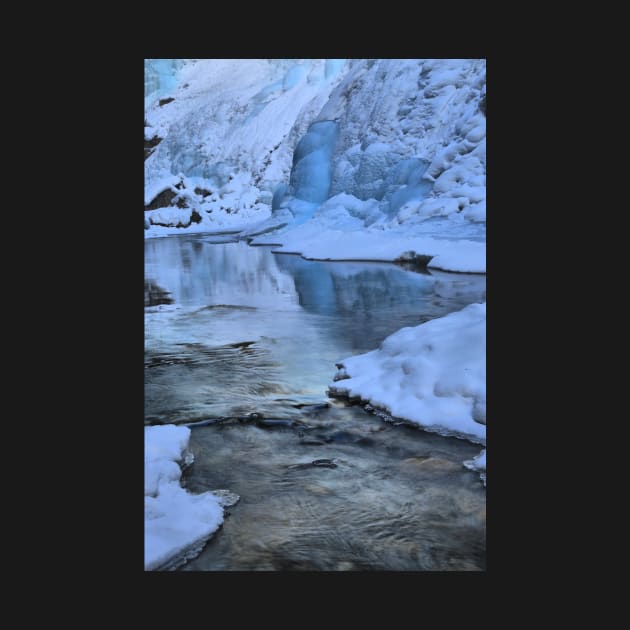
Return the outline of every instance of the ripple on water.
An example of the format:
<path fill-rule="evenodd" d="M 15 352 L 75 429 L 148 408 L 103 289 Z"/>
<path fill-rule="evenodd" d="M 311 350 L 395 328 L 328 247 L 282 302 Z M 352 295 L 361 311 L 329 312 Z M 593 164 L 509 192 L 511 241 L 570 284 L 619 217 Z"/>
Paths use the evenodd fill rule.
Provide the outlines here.
<path fill-rule="evenodd" d="M 410 426 L 389 424 L 357 407 L 327 399 L 325 393 L 340 359 L 376 348 L 386 336 L 405 326 L 412 326 L 485 299 L 485 277 L 435 272 L 420 274 L 392 265 L 367 263 L 324 263 L 271 254 L 268 248 L 252 248 L 243 243 L 210 244 L 198 236 L 146 240 L 145 273 L 150 291 L 145 317 L 145 422 L 196 422 L 189 441 L 196 460 L 182 475 L 190 492 L 227 488 L 241 499 L 230 508 L 224 526 L 201 553 L 180 570 L 485 570 L 485 491 L 478 475 L 461 464 L 479 453 L 479 447 L 464 441 L 427 433 Z"/>
<path fill-rule="evenodd" d="M 198 557 L 181 570 L 485 570 L 485 492 L 477 476 L 464 468 L 460 462 L 478 449 L 475 445 L 400 426 L 372 432 L 373 444 L 367 448 L 351 441 L 329 442 L 306 453 L 296 427 L 270 432 L 254 425 L 209 426 L 193 431 L 191 445 L 197 459 L 186 475 L 189 490 L 200 491 L 220 481 L 243 498 L 231 512 L 229 521 Z M 375 429 L 382 421 L 358 408 L 348 408 L 336 414 L 329 426 L 318 428 L 324 435 L 337 432 L 341 423 L 347 432 Z M 336 467 L 312 465 L 319 460 Z M 398 448 L 396 457 L 392 455 L 392 442 Z"/>

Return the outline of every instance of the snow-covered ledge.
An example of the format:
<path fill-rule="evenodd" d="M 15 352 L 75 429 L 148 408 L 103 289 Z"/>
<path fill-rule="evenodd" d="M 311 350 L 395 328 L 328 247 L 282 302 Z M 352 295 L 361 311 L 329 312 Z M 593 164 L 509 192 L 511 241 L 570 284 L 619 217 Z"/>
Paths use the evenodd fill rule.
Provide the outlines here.
<path fill-rule="evenodd" d="M 404 419 L 418 425 L 424 429 L 486 445 L 486 303 L 469 305 L 462 310 L 417 326 L 404 328 L 385 339 L 377 350 L 345 359 L 338 364 L 339 370 L 328 389 L 332 395 L 361 399 L 397 418 Z M 468 466 L 485 472 L 485 451 Z"/>

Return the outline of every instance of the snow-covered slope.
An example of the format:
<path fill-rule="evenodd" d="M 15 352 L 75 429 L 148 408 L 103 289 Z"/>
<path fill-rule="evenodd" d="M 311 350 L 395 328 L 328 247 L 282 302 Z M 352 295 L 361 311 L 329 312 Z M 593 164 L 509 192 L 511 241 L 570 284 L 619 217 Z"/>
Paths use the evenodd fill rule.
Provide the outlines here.
<path fill-rule="evenodd" d="M 371 258 L 392 260 L 406 254 L 432 257 L 431 265 L 445 270 L 485 272 L 485 60 L 212 60 L 147 60 L 145 142 L 145 224 L 147 237 L 182 231 L 244 230 L 257 244 L 272 243 L 313 258 Z"/>
<path fill-rule="evenodd" d="M 167 215 L 161 210 L 145 212 L 145 218 L 151 226 L 150 236 L 173 232 L 159 225 L 190 224 L 186 231 L 208 231 L 243 226 L 270 216 L 273 194 L 278 186 L 289 181 L 294 147 L 318 114 L 341 75 L 343 60 L 223 60 L 191 60 L 178 64 L 163 64 L 158 68 L 165 73 L 151 83 L 145 76 L 145 90 L 175 82 L 177 87 L 167 92 L 172 101 L 166 102 L 164 88 L 149 93 L 145 101 L 145 143 L 160 140 L 145 162 L 145 208 L 165 189 L 179 196 L 169 202 L 168 206 L 183 206 Z M 145 74 L 154 77 L 156 60 L 145 60 Z M 192 208 L 201 216 L 199 223 L 190 222 Z M 168 81 L 169 68 L 175 79 Z"/>

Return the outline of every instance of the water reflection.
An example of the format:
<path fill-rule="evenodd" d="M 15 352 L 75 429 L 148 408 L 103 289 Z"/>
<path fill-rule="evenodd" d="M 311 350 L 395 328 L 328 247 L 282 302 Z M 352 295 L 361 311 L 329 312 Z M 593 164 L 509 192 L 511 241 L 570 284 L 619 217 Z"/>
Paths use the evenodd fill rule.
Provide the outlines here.
<path fill-rule="evenodd" d="M 145 310 L 145 422 L 180 422 L 260 413 L 265 417 L 256 421 L 227 420 L 224 424 L 194 427 L 190 443 L 196 459 L 184 476 L 192 493 L 228 487 L 242 498 L 228 513 L 224 526 L 199 556 L 181 570 L 485 570 L 485 492 L 477 475 L 461 465 L 479 452 L 477 445 L 404 426 L 392 426 L 358 408 L 327 400 L 325 393 L 339 359 L 377 347 L 385 337 L 404 326 L 412 326 L 485 299 L 485 276 L 432 272 L 423 274 L 382 263 L 338 263 L 307 261 L 296 256 L 272 254 L 269 248 L 251 247 L 244 243 L 210 243 L 208 237 L 185 236 L 145 241 L 145 282 L 155 299 Z"/>
<path fill-rule="evenodd" d="M 420 274 L 383 263 L 339 263 L 307 261 L 297 256 L 272 254 L 269 248 L 251 247 L 244 242 L 212 244 L 197 236 L 146 240 L 145 253 L 145 277 L 164 290 L 175 303 L 145 309 L 145 343 L 146 359 L 145 413 L 150 422 L 196 420 L 204 417 L 259 412 L 289 418 L 296 410 L 283 401 L 288 398 L 294 403 L 315 403 L 326 399 L 325 390 L 334 373 L 334 364 L 345 357 L 376 348 L 385 337 L 404 326 L 412 326 L 459 309 L 472 301 L 481 301 L 485 294 L 485 277 L 439 273 Z M 244 341 L 254 342 L 246 350 L 229 345 Z"/>

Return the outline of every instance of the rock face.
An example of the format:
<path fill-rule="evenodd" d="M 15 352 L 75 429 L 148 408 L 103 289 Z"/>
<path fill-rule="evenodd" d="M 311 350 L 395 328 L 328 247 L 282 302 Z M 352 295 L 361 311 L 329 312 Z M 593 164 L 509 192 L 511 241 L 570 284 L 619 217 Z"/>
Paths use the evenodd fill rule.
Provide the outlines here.
<path fill-rule="evenodd" d="M 145 211 L 153 210 L 157 209 L 171 206 L 173 201 L 179 194 L 169 189 L 161 192 L 148 204 L 144 208 Z"/>
<path fill-rule="evenodd" d="M 144 285 L 144 307 L 166 304 L 170 304 L 175 301 L 170 297 L 170 293 L 157 285 L 157 284 L 150 280 L 145 280 Z"/>
<path fill-rule="evenodd" d="M 155 136 L 148 140 L 146 138 L 144 144 L 144 160 L 146 160 L 153 152 L 155 148 L 163 139 L 157 136 Z"/>

